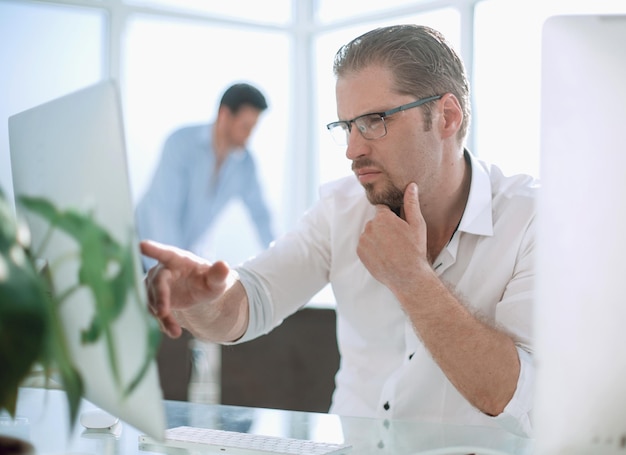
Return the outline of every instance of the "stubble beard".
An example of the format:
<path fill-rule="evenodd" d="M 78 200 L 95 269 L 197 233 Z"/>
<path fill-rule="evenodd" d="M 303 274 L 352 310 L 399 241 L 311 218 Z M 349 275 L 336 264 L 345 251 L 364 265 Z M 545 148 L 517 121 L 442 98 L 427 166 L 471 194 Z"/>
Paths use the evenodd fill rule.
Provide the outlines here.
<path fill-rule="evenodd" d="M 383 189 L 378 192 L 375 191 L 374 184 L 368 183 L 364 184 L 363 186 L 366 192 L 367 198 L 372 205 L 377 205 L 381 204 L 387 206 L 396 213 L 400 213 L 400 210 L 403 204 L 404 196 L 403 191 L 398 188 L 389 181 L 387 180 Z"/>

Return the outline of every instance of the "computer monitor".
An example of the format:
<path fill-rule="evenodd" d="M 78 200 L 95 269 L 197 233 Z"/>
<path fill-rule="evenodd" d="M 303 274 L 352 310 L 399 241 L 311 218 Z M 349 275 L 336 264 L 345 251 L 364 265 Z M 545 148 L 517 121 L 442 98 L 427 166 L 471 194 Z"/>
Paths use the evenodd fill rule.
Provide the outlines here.
<path fill-rule="evenodd" d="M 538 277 L 535 313 L 537 375 L 535 417 L 537 431 L 536 455 L 626 453 L 626 140 L 626 16 L 579 16 L 552 16 L 543 27 L 542 48 L 541 162 L 542 187 L 538 209 L 537 271 Z"/>
<path fill-rule="evenodd" d="M 113 81 L 105 81 L 9 117 L 9 133 L 12 173 L 18 215 L 27 221 L 32 235 L 32 249 L 38 258 L 46 261 L 57 295 L 76 286 L 59 307 L 70 353 L 84 381 L 85 397 L 101 408 L 149 435 L 161 438 L 164 434 L 165 416 L 154 353 L 155 349 L 148 339 L 154 337 L 155 322 L 148 313 L 134 221 L 125 150 L 125 141 L 118 90 Z M 96 318 L 94 310 L 97 306 L 107 309 Z M 19 202 L 26 197 L 38 204 Z M 141 377 L 139 384 L 133 388 L 131 383 Z"/>

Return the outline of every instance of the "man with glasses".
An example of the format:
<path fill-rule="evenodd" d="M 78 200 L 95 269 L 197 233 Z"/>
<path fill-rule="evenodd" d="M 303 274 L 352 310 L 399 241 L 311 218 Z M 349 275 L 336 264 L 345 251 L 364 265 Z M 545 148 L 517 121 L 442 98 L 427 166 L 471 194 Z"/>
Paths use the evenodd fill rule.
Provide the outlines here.
<path fill-rule="evenodd" d="M 337 338 L 341 358 L 331 410 L 336 414 L 498 426 L 523 435 L 531 435 L 532 377 L 531 307 L 534 283 L 534 224 L 536 181 L 528 176 L 505 177 L 500 170 L 477 159 L 464 146 L 470 120 L 469 87 L 462 61 L 442 35 L 428 27 L 405 25 L 376 29 L 353 40 L 338 51 L 334 64 L 338 120 L 327 126 L 351 162 L 354 175 L 322 187 L 318 203 L 306 213 L 294 231 L 277 240 L 270 249 L 232 271 L 222 262 L 211 263 L 166 246 L 143 242 L 142 251 L 161 262 L 146 277 L 151 308 L 167 334 L 178 337 L 183 326 L 199 336 L 220 342 L 242 342 L 266 333 L 299 308 L 327 283 L 331 283 L 337 302 Z"/>

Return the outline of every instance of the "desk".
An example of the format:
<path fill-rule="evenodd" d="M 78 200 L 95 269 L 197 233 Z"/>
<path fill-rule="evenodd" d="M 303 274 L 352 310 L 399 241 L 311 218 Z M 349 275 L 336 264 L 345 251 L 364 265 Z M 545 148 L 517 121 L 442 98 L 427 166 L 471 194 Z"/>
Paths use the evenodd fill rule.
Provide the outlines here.
<path fill-rule="evenodd" d="M 459 426 L 392 420 L 346 417 L 327 414 L 221 405 L 210 405 L 166 400 L 164 403 L 168 428 L 183 425 L 242 431 L 251 433 L 334 442 L 347 442 L 353 445 L 353 455 L 410 455 L 450 445 L 476 445 L 482 447 L 502 450 L 513 455 L 531 455 L 532 441 L 523 439 L 495 428 Z M 31 388 L 21 388 L 19 396 L 16 421 L 11 420 L 5 415 L 0 416 L 0 433 L 18 436 L 29 441 L 35 446 L 38 455 L 64 454 L 69 455 L 130 455 L 135 454 L 150 455 L 159 453 L 140 450 L 138 446 L 139 431 L 124 422 L 120 436 L 86 434 L 78 422 L 74 428 L 69 429 L 66 398 L 63 391 Z M 97 408 L 90 403 L 83 400 L 81 412 Z"/>

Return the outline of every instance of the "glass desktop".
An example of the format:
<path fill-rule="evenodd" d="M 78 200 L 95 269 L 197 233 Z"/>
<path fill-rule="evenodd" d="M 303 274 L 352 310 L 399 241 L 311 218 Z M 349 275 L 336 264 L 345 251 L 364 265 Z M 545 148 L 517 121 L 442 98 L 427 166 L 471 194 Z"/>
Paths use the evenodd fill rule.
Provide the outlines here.
<path fill-rule="evenodd" d="M 374 454 L 383 455 L 415 455 L 461 445 L 482 447 L 488 453 L 498 450 L 512 455 L 531 455 L 533 441 L 495 428 L 439 424 L 411 421 L 346 417 L 329 414 L 221 405 L 213 405 L 165 400 L 164 404 L 168 428 L 184 425 L 328 442 L 347 442 L 353 446 L 351 453 L 362 455 Z M 138 454 L 147 455 L 163 453 L 162 450 L 149 451 L 140 449 L 138 441 L 141 432 L 124 421 L 118 434 L 96 432 L 85 429 L 78 423 L 70 429 L 67 414 L 67 404 L 63 391 L 37 388 L 21 388 L 20 392 L 16 419 L 12 420 L 6 415 L 0 416 L 0 433 L 21 437 L 34 445 L 38 454 L 90 454 L 123 455 Z M 81 412 L 97 409 L 93 404 L 83 399 Z"/>

